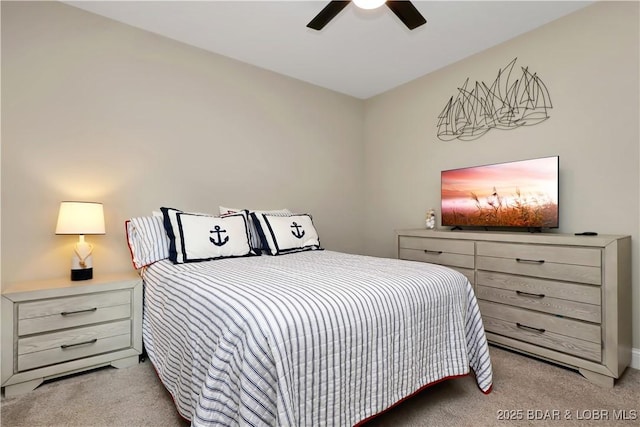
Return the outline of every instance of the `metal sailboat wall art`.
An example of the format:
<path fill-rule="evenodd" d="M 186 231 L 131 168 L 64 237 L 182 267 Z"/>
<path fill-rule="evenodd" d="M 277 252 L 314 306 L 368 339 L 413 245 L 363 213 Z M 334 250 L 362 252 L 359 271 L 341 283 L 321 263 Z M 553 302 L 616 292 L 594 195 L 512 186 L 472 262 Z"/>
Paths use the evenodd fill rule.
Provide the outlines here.
<path fill-rule="evenodd" d="M 513 82 L 512 76 L 517 58 L 515 58 L 503 69 L 499 70 L 496 78 L 490 87 L 484 82 L 476 82 L 473 88 L 469 88 L 469 77 L 458 90 L 457 94 L 451 97 L 438 117 L 437 136 L 440 140 L 449 141 L 456 139 L 465 141 L 478 139 L 492 129 L 510 130 L 523 126 L 531 126 L 542 122 L 549 118 L 548 110 L 552 108 L 552 104 L 548 89 L 544 83 L 536 73 L 531 73 L 527 67 L 521 67 L 521 75 Z"/>

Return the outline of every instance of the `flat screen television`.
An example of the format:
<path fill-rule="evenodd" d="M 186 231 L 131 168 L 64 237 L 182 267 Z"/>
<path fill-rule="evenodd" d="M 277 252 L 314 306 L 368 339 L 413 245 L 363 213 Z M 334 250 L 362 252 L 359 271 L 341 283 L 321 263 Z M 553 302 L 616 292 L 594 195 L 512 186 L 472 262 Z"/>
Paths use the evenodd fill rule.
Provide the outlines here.
<path fill-rule="evenodd" d="M 548 157 L 447 170 L 441 172 L 441 226 L 461 227 L 489 227 L 538 229 L 559 227 L 559 208 L 558 203 L 559 181 L 559 156 Z"/>

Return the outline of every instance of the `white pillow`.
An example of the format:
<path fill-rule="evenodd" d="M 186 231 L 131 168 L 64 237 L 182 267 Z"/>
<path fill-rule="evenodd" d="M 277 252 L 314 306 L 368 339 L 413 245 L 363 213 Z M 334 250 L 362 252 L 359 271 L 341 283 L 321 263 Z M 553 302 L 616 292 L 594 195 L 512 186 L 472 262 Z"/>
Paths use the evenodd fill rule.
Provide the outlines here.
<path fill-rule="evenodd" d="M 263 248 L 271 255 L 278 255 L 287 253 L 321 249 L 318 235 L 310 215 L 306 214 L 293 214 L 286 216 L 252 213 L 251 216 L 257 227 L 261 240 L 267 245 Z"/>
<path fill-rule="evenodd" d="M 248 215 L 246 211 L 220 217 L 205 214 L 185 212 L 176 209 L 163 207 L 164 224 L 169 240 L 169 258 L 175 263 L 182 263 L 202 261 L 222 258 L 255 255 L 249 243 L 248 220 Z"/>
<path fill-rule="evenodd" d="M 249 227 L 251 247 L 255 250 L 259 251 L 266 248 L 266 243 L 261 241 L 256 225 L 254 223 L 252 213 L 261 214 L 268 214 L 278 216 L 288 216 L 292 214 L 292 212 L 285 208 L 286 209 L 270 210 L 247 210 L 249 213 Z M 244 209 L 229 208 L 227 207 L 219 206 L 219 211 L 221 215 L 230 214 L 244 211 Z"/>

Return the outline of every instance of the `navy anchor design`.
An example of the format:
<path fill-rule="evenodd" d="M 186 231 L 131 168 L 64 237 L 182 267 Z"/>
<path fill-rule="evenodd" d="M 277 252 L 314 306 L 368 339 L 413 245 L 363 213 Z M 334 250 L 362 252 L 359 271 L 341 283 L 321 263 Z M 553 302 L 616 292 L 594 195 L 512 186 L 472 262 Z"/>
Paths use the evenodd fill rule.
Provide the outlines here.
<path fill-rule="evenodd" d="M 228 242 L 229 240 L 229 236 L 225 236 L 224 241 L 221 237 L 221 233 L 225 233 L 227 231 L 225 230 L 221 230 L 221 226 L 217 225 L 213 228 L 216 230 L 210 230 L 210 233 L 216 233 L 217 235 L 217 240 L 213 240 L 215 239 L 211 237 L 209 237 L 209 239 L 214 245 L 218 246 L 222 246 Z"/>
<path fill-rule="evenodd" d="M 299 239 L 300 239 L 305 235 L 305 231 L 304 230 L 300 231 L 300 229 L 303 227 L 299 225 L 294 221 L 290 227 L 296 229 L 291 231 L 294 236 Z"/>

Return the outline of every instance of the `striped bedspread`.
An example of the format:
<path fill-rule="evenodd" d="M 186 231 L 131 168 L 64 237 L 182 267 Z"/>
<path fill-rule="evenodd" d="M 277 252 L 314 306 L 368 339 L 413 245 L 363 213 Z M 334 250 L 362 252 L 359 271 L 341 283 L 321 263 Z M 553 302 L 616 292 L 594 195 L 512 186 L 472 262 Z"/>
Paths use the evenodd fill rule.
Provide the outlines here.
<path fill-rule="evenodd" d="M 145 346 L 161 380 L 174 398 L 178 411 L 195 426 L 225 425 L 286 426 L 350 426 L 380 412 L 424 386 L 442 379 L 474 372 L 480 390 L 489 392 L 492 385 L 492 370 L 484 331 L 472 287 L 464 276 L 448 268 L 422 263 L 346 254 L 329 251 L 313 251 L 278 256 L 260 256 L 175 265 L 165 259 L 144 270 L 145 292 L 143 334 Z"/>

